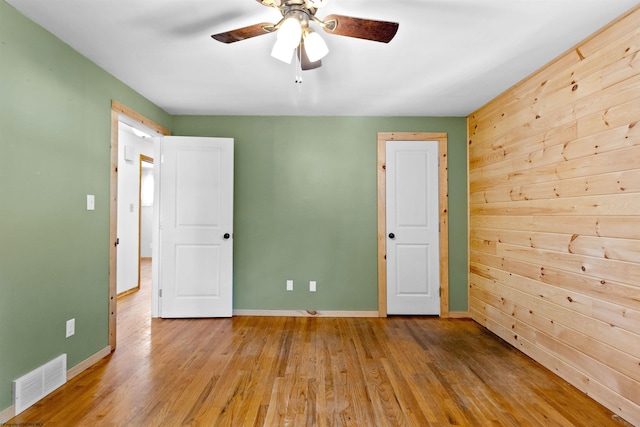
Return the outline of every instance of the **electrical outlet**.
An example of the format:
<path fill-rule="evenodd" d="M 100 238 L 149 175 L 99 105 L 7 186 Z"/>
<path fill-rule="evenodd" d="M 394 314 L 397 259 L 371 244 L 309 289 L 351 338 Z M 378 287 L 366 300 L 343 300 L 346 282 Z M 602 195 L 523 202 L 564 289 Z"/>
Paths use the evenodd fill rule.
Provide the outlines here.
<path fill-rule="evenodd" d="M 310 281 L 309 284 L 309 291 L 312 292 L 316 292 L 316 281 Z"/>
<path fill-rule="evenodd" d="M 287 280 L 286 283 L 286 290 L 289 291 L 293 291 L 293 280 Z"/>
<path fill-rule="evenodd" d="M 66 322 L 66 338 L 68 338 L 74 335 L 75 333 L 75 318 L 72 318 Z"/>

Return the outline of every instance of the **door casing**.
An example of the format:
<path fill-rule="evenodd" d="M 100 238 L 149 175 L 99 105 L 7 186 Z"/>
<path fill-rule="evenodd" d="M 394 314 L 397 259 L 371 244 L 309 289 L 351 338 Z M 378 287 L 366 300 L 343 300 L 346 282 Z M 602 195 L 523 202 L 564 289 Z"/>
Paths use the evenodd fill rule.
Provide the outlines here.
<path fill-rule="evenodd" d="M 398 132 L 388 133 L 378 133 L 377 144 L 377 178 L 378 200 L 377 208 L 378 216 L 378 313 L 380 317 L 387 317 L 387 276 L 386 251 L 386 142 L 395 140 L 402 141 L 438 141 L 439 157 L 438 175 L 439 185 L 439 221 L 440 229 L 439 238 L 440 260 L 440 317 L 449 317 L 448 232 L 448 179 L 447 150 L 448 138 L 447 133 L 405 132 Z"/>

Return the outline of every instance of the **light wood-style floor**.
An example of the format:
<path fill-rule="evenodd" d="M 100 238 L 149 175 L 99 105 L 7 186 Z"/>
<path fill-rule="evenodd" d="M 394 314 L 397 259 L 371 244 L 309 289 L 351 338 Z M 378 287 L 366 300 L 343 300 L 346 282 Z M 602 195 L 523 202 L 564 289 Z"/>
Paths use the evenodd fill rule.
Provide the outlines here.
<path fill-rule="evenodd" d="M 150 319 L 148 280 L 139 291 L 118 301 L 118 347 L 115 352 L 15 418 L 10 423 L 42 423 L 46 426 L 340 426 L 345 425 L 358 426 L 486 426 L 621 426 L 612 413 L 494 336 L 472 321 L 414 317 L 393 317 L 386 319 L 235 317 L 231 319 L 194 319 L 176 320 Z"/>

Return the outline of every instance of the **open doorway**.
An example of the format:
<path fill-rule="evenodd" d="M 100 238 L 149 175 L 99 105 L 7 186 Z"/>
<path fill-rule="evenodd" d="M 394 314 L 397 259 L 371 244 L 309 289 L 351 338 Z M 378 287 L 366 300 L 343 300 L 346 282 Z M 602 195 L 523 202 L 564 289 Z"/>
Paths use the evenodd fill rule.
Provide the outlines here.
<path fill-rule="evenodd" d="M 139 222 L 138 245 L 139 249 L 138 266 L 138 291 L 143 284 L 150 287 L 151 281 L 151 271 L 153 240 L 153 214 L 154 192 L 154 179 L 153 158 L 140 153 L 139 186 Z"/>
<path fill-rule="evenodd" d="M 139 263 L 141 251 L 140 246 L 141 209 L 140 194 L 140 180 L 142 165 L 141 154 L 152 160 L 153 152 L 153 143 L 149 137 L 148 144 L 150 151 L 144 151 L 131 143 L 129 135 L 136 137 L 136 133 L 142 132 L 150 137 L 169 135 L 169 130 L 123 105 L 116 101 L 112 101 L 111 118 L 111 156 L 110 189 L 110 240 L 109 271 L 109 345 L 112 351 L 116 349 L 117 323 L 117 296 L 122 291 L 133 288 L 138 288 L 141 275 Z M 133 267 L 119 264 L 118 253 L 124 237 L 128 244 L 132 244 L 135 249 L 129 249 L 134 255 L 129 263 Z M 136 177 L 132 186 L 124 183 L 120 183 L 120 178 L 126 172 L 132 173 Z M 125 230 L 126 226 L 122 216 L 127 220 L 133 220 L 135 232 L 132 236 Z M 127 281 L 119 286 L 118 276 L 121 269 L 129 270 Z M 131 192 L 126 195 L 119 194 L 119 186 Z"/>
<path fill-rule="evenodd" d="M 148 221 L 143 221 L 143 216 L 152 217 L 153 193 L 153 154 L 154 147 L 152 134 L 147 130 L 136 127 L 128 120 L 120 118 L 118 128 L 118 162 L 117 221 L 118 227 L 117 244 L 117 294 L 119 298 L 138 291 L 140 287 L 140 258 L 151 258 L 150 236 L 151 226 Z M 142 225 L 148 226 L 148 232 L 144 234 L 145 242 L 143 242 L 143 232 Z"/>

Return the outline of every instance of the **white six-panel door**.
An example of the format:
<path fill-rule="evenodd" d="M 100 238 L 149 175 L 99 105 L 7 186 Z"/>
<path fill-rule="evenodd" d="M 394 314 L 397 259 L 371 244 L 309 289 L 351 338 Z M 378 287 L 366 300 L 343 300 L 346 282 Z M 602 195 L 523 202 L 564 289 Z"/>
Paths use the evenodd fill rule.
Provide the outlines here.
<path fill-rule="evenodd" d="M 388 314 L 440 315 L 439 229 L 438 160 L 438 141 L 386 141 L 386 198 L 387 310 Z"/>
<path fill-rule="evenodd" d="M 159 316 L 167 318 L 184 317 L 228 317 L 232 315 L 233 192 L 233 139 L 225 138 L 178 137 L 163 137 L 160 143 L 158 219 L 159 223 L 158 255 L 154 262 L 158 262 Z"/>

